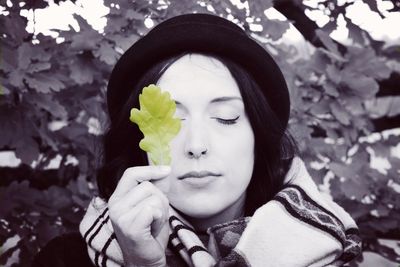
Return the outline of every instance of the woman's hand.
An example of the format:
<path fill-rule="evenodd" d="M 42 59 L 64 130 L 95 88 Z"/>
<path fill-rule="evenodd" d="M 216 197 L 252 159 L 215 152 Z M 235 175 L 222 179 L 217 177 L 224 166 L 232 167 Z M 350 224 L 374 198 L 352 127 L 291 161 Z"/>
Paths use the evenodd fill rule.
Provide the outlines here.
<path fill-rule="evenodd" d="M 169 237 L 168 214 L 169 202 L 164 193 L 148 180 L 160 180 L 168 176 L 171 170 L 168 166 L 141 166 L 126 169 L 115 190 L 108 202 L 110 218 L 119 244 L 123 253 L 125 266 L 166 266 L 165 251 Z"/>

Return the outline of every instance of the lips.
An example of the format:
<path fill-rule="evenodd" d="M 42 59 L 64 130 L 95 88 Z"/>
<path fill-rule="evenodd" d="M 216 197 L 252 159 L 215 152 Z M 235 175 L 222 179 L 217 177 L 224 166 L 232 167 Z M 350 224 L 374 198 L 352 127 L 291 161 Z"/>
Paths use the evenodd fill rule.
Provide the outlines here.
<path fill-rule="evenodd" d="M 183 174 L 183 175 L 178 177 L 178 179 L 183 180 L 181 179 L 190 178 L 201 178 L 209 176 L 221 176 L 221 174 L 214 173 L 209 171 L 202 171 L 196 172 L 198 171 L 194 171 Z"/>

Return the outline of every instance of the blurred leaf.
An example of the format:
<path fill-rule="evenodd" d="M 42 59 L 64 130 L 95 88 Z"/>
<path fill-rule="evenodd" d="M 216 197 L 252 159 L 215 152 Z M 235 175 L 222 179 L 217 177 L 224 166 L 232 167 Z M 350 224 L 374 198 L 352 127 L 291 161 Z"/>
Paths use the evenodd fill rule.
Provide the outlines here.
<path fill-rule="evenodd" d="M 327 77 L 336 84 L 338 85 L 342 81 L 341 77 L 341 73 L 340 71 L 335 65 L 331 64 L 328 67 L 327 65 L 326 71 Z"/>
<path fill-rule="evenodd" d="M 337 44 L 334 43 L 334 42 L 328 34 L 321 30 L 317 30 L 315 33 L 320 39 L 326 48 L 332 52 L 337 55 L 340 55 Z"/>
<path fill-rule="evenodd" d="M 9 79 L 7 80 L 11 83 L 10 84 L 16 87 L 20 88 L 21 92 L 22 90 L 21 86 L 22 87 L 24 87 L 23 79 L 25 75 L 24 72 L 18 69 L 16 69 L 12 71 L 11 72 L 9 75 Z"/>
<path fill-rule="evenodd" d="M 26 43 L 22 43 L 18 48 L 18 66 L 22 69 L 27 69 L 27 68 L 31 61 L 31 47 L 32 45 Z"/>
<path fill-rule="evenodd" d="M 352 93 L 363 98 L 370 98 L 374 96 L 378 91 L 379 90 L 379 86 L 376 80 L 370 77 L 369 77 L 362 75 L 358 75 L 351 73 L 346 72 L 342 72 L 342 77 L 343 83 L 347 85 L 351 90 L 351 94 Z"/>
<path fill-rule="evenodd" d="M 329 164 L 329 169 L 333 171 L 337 176 L 346 178 L 351 179 L 357 176 L 358 174 L 358 170 L 351 165 L 344 164 L 339 162 L 332 162 L 330 163 Z"/>
<path fill-rule="evenodd" d="M 123 33 L 125 27 L 126 27 L 133 22 L 130 22 L 130 21 L 123 17 L 118 16 L 114 16 L 116 17 L 112 20 L 112 24 L 109 20 L 104 30 L 104 31 L 107 35 L 115 33 L 119 33 L 117 34 Z M 143 21 L 140 21 L 140 23 L 143 23 Z M 134 12 L 133 10 L 132 12 Z"/>
<path fill-rule="evenodd" d="M 346 97 L 344 100 L 346 110 L 350 112 L 353 117 L 351 118 L 354 118 L 354 116 L 358 116 L 363 115 L 365 111 L 362 100 L 360 98 L 356 97 Z"/>
<path fill-rule="evenodd" d="M 112 46 L 108 43 L 103 42 L 100 44 L 100 48 L 94 52 L 94 55 L 97 57 L 102 61 L 108 64 L 109 65 L 114 65 L 119 57 L 119 55 Z"/>
<path fill-rule="evenodd" d="M 365 105 L 370 117 L 373 118 L 389 117 L 393 117 L 399 115 L 400 113 L 400 97 L 394 97 L 391 96 L 387 97 L 382 97 L 376 98 L 373 100 L 365 102 Z"/>
<path fill-rule="evenodd" d="M 126 9 L 125 17 L 129 19 L 139 20 L 143 20 L 145 17 L 143 13 L 140 13 L 132 9 L 128 9 L 127 11 Z"/>
<path fill-rule="evenodd" d="M 254 0 L 252 1 L 248 1 L 250 11 L 252 12 L 256 12 L 258 14 L 263 14 L 265 10 L 270 8 L 273 7 L 273 0 Z"/>
<path fill-rule="evenodd" d="M 365 4 L 367 4 L 372 11 L 379 14 L 382 17 L 380 18 L 384 18 L 383 14 L 382 14 L 378 8 L 377 1 L 375 0 L 364 0 Z"/>
<path fill-rule="evenodd" d="M 268 37 L 272 39 L 274 41 L 279 40 L 282 36 L 289 28 L 290 26 L 288 22 L 287 21 L 273 20 L 266 20 L 264 21 L 266 22 L 262 23 L 263 29 L 263 33 L 268 35 Z"/>
<path fill-rule="evenodd" d="M 322 30 L 323 31 L 329 34 L 337 28 L 337 25 L 336 20 L 329 20 L 331 21 L 327 21 L 329 22 L 327 23 L 321 28 Z"/>
<path fill-rule="evenodd" d="M 37 62 L 39 63 L 30 64 L 30 65 L 27 70 L 27 73 L 33 74 L 34 73 L 39 72 L 41 71 L 50 69 L 51 65 L 49 62 Z"/>
<path fill-rule="evenodd" d="M 39 155 L 39 148 L 37 142 L 32 138 L 24 138 L 26 139 L 22 139 L 17 143 L 16 144 L 16 148 L 15 152 L 17 157 L 21 159 L 23 163 L 30 164 L 33 163 L 31 162 L 37 159 Z"/>
<path fill-rule="evenodd" d="M 78 22 L 80 26 L 80 34 L 73 34 L 72 37 L 72 41 L 71 46 L 72 48 L 80 51 L 83 50 L 94 50 L 98 43 L 100 43 L 102 38 L 100 34 L 91 27 L 87 22 L 87 21 L 80 16 L 76 15 L 74 15 L 74 17 Z"/>
<path fill-rule="evenodd" d="M 345 125 L 349 125 L 350 123 L 350 116 L 346 111 L 346 110 L 341 107 L 337 102 L 333 102 L 329 105 L 332 112 L 332 113 L 338 121 Z"/>
<path fill-rule="evenodd" d="M 25 6 L 24 7 L 28 9 L 42 9 L 47 7 L 48 5 L 48 3 L 46 1 L 42 0 L 30 0 L 25 2 Z"/>
<path fill-rule="evenodd" d="M 49 239 L 50 240 L 54 238 L 62 233 L 60 227 L 50 223 L 50 222 L 43 220 L 38 225 L 36 231 L 39 243 L 42 246 L 46 245 Z"/>
<path fill-rule="evenodd" d="M 11 71 L 17 67 L 17 52 L 6 44 L 2 44 L 1 51 L 0 49 L 0 53 L 2 60 L 0 66 L 0 70 L 5 71 L 3 72 L 7 73 Z"/>
<path fill-rule="evenodd" d="M 81 57 L 79 57 L 75 59 L 75 60 L 70 66 L 70 77 L 79 85 L 90 84 L 92 83 L 94 79 L 93 73 L 93 66 L 88 60 Z"/>
<path fill-rule="evenodd" d="M 64 106 L 63 106 L 50 94 L 33 93 L 29 95 L 29 99 L 33 104 L 47 111 L 55 117 L 53 118 L 60 119 L 66 119 L 68 115 L 68 114 Z"/>
<path fill-rule="evenodd" d="M 125 51 L 133 44 L 139 39 L 139 36 L 134 34 L 131 34 L 127 36 L 118 34 L 117 34 L 110 37 L 111 38 L 115 41 L 116 46 L 121 48 L 124 52 Z"/>
<path fill-rule="evenodd" d="M 356 181 L 352 179 L 346 179 L 342 184 L 341 189 L 343 193 L 344 193 L 346 197 L 352 199 L 353 197 L 358 200 L 361 200 L 362 198 L 370 193 L 369 187 L 365 183 L 361 183 Z"/>
<path fill-rule="evenodd" d="M 349 60 L 348 65 L 347 63 L 343 72 L 348 72 L 363 75 L 377 79 L 381 80 L 389 78 L 392 71 L 390 69 L 386 64 L 383 59 L 377 57 L 375 52 L 372 48 L 368 48 L 348 47 L 349 55 L 348 53 Z"/>
<path fill-rule="evenodd" d="M 13 41 L 13 44 L 16 46 L 22 43 L 24 39 L 26 39 L 29 35 L 29 34 L 25 29 L 27 21 L 26 17 L 21 16 L 17 13 L 12 12 L 7 16 L 2 16 L 2 20 L 4 23 L 2 27 L 2 28 L 7 29 L 7 33 Z"/>
<path fill-rule="evenodd" d="M 363 32 L 358 25 L 355 24 L 350 20 L 345 17 L 345 18 L 347 25 L 346 25 L 349 31 L 349 37 L 355 42 L 360 44 L 364 44 L 364 41 Z"/>
<path fill-rule="evenodd" d="M 54 92 L 60 91 L 60 90 L 65 88 L 65 85 L 58 79 L 54 77 L 53 77 L 51 73 L 46 73 L 40 72 L 42 73 L 38 73 L 33 76 L 25 76 L 26 81 L 29 86 L 34 89 L 36 89 L 37 92 L 42 93 L 49 93 L 52 91 L 56 91 Z"/>

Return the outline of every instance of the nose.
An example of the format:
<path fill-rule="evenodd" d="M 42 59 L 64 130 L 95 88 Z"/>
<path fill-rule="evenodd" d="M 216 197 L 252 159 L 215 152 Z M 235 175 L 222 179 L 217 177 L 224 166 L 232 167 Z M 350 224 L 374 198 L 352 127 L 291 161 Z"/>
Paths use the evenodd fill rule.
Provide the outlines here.
<path fill-rule="evenodd" d="M 190 150 L 186 153 L 189 158 L 193 158 L 197 159 L 201 157 L 202 155 L 206 155 L 207 153 L 207 149 L 203 150 L 193 151 Z"/>
<path fill-rule="evenodd" d="M 189 158 L 199 159 L 200 157 L 204 157 L 208 154 L 209 148 L 208 150 L 208 145 L 206 133 L 206 130 L 201 124 L 197 123 L 197 125 L 193 125 L 193 123 L 188 127 L 187 132 L 185 144 L 185 155 Z"/>

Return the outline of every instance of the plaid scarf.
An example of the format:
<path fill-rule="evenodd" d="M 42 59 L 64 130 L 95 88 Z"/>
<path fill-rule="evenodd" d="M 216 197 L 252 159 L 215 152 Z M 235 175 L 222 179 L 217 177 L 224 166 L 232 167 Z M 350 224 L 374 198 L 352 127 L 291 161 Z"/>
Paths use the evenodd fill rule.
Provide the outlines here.
<path fill-rule="evenodd" d="M 192 266 L 196 267 L 219 266 L 277 266 L 281 267 L 306 266 L 340 266 L 356 257 L 361 251 L 361 242 L 355 222 L 340 206 L 319 192 L 307 171 L 302 161 L 298 158 L 294 158 L 290 169 L 286 176 L 285 181 L 289 183 L 270 201 L 258 209 L 252 217 L 244 217 L 228 222 L 210 227 L 205 238 L 209 241 L 204 243 L 193 227 L 171 207 L 169 220 L 170 234 L 166 256 L 168 266 Z M 108 213 L 107 203 L 100 198 L 96 197 L 92 200 L 80 225 L 80 231 L 87 244 L 89 255 L 93 263 L 97 266 L 124 266 L 123 257 L 111 224 Z"/>

